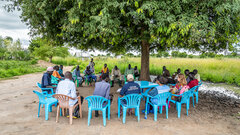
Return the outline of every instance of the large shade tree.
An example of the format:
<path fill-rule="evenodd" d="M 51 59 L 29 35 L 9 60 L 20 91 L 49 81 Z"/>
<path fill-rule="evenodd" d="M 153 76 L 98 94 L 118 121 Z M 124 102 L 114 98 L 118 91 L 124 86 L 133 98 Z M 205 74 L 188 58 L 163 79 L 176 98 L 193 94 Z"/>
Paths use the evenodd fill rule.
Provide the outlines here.
<path fill-rule="evenodd" d="M 149 52 L 155 48 L 162 51 L 173 48 L 176 49 L 181 48 L 185 48 L 191 51 L 217 51 L 232 48 L 232 43 L 236 42 L 238 33 L 240 28 L 240 4 L 239 0 L 9 0 L 13 3 L 7 6 L 9 10 L 16 8 L 22 9 L 21 19 L 30 27 L 32 36 L 39 35 L 53 39 L 60 43 L 67 43 L 80 49 L 96 49 L 114 52 L 125 52 L 133 50 L 137 50 L 141 51 L 141 80 L 149 80 Z"/>

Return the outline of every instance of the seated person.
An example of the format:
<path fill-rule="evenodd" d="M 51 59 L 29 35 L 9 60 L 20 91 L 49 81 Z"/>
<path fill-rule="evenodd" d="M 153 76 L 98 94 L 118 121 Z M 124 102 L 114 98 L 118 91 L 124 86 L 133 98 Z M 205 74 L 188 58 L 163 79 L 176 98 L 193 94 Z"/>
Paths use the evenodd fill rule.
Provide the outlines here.
<path fill-rule="evenodd" d="M 178 68 L 176 73 L 175 74 L 175 78 L 174 79 L 176 83 L 178 80 L 178 74 L 181 74 L 181 70 L 182 69 Z"/>
<path fill-rule="evenodd" d="M 122 87 L 121 74 L 121 73 L 118 67 L 116 66 L 115 66 L 112 71 L 111 76 L 112 86 L 110 87 L 114 87 L 114 81 L 117 80 L 118 80 L 119 86 Z"/>
<path fill-rule="evenodd" d="M 170 72 L 166 69 L 164 72 L 163 77 L 167 79 L 169 81 L 166 83 L 171 84 L 175 84 L 175 80 L 171 78 L 173 77 L 170 76 Z"/>
<path fill-rule="evenodd" d="M 149 95 L 153 97 L 157 95 L 165 92 L 169 92 L 170 91 L 170 87 L 167 85 L 166 85 L 167 83 L 165 82 L 169 81 L 165 79 L 167 78 L 161 77 L 157 80 L 156 79 L 156 83 L 160 86 L 157 86 L 148 92 L 148 96 Z M 159 98 L 151 98 L 150 101 L 154 104 L 159 104 L 157 103 L 161 101 L 157 99 Z M 151 105 L 148 111 L 153 112 L 153 109 Z M 144 109 L 143 113 L 145 111 Z"/>
<path fill-rule="evenodd" d="M 134 71 L 131 67 L 131 63 L 130 65 L 129 63 L 128 68 L 126 68 L 124 75 L 126 78 L 128 74 L 132 74 L 133 76 L 134 72 Z"/>
<path fill-rule="evenodd" d="M 58 71 L 58 72 L 62 78 L 63 76 L 64 78 L 63 71 L 63 65 L 60 65 L 60 67 Z"/>
<path fill-rule="evenodd" d="M 194 77 L 194 73 L 192 72 L 190 72 L 189 77 L 190 80 L 188 84 L 187 84 L 190 89 L 193 87 L 198 85 L 198 80 Z"/>
<path fill-rule="evenodd" d="M 178 80 L 177 78 L 178 82 L 175 86 L 171 91 L 172 94 L 178 94 L 179 95 L 185 92 L 186 90 L 187 92 L 189 87 L 187 86 L 187 82 L 185 76 L 184 75 L 180 73 L 179 75 L 178 73 Z"/>
<path fill-rule="evenodd" d="M 106 63 L 105 65 L 104 63 L 104 66 L 102 70 L 101 71 L 101 75 L 102 73 L 101 77 L 103 74 L 106 74 L 109 78 L 109 70 Z"/>
<path fill-rule="evenodd" d="M 162 74 L 164 74 L 167 69 L 166 70 L 166 66 L 163 66 L 163 69 Z"/>
<path fill-rule="evenodd" d="M 187 80 L 187 82 L 188 84 L 190 80 L 189 77 L 189 72 L 190 72 L 187 68 L 184 72 L 186 80 Z"/>
<path fill-rule="evenodd" d="M 137 68 L 137 66 L 135 66 L 134 69 L 134 74 L 135 78 L 136 78 L 140 76 L 139 71 Z"/>
<path fill-rule="evenodd" d="M 111 103 L 112 101 L 113 95 L 108 93 L 110 93 L 110 84 L 108 83 L 109 79 L 110 78 L 106 75 L 108 74 L 103 74 L 102 77 L 102 81 L 100 82 L 95 83 L 95 87 L 93 95 L 101 96 L 107 99 L 110 99 Z M 95 111 L 95 117 L 98 117 L 98 111 Z M 108 103 L 103 103 L 106 104 Z"/>
<path fill-rule="evenodd" d="M 120 97 L 122 97 L 129 94 L 139 94 L 141 93 L 139 84 L 138 84 L 134 82 L 134 78 L 132 74 L 128 74 L 127 77 L 127 79 L 128 83 L 123 86 L 120 92 Z M 129 114 L 131 114 L 132 113 L 132 109 L 129 109 L 128 115 Z M 126 102 L 122 101 L 121 102 L 122 104 L 126 104 Z"/>
<path fill-rule="evenodd" d="M 132 74 L 131 74 L 127 75 L 127 77 L 128 83 L 123 86 L 120 92 L 121 97 L 125 96 L 123 95 L 134 94 L 140 94 L 141 92 L 140 93 L 140 88 L 139 84 L 138 84 L 134 82 L 134 78 Z"/>
<path fill-rule="evenodd" d="M 53 89 L 55 93 L 55 89 L 56 87 L 52 86 L 57 84 L 50 83 L 52 82 L 51 81 L 51 75 L 52 75 L 54 70 L 53 67 L 48 67 L 47 70 L 48 71 L 44 73 L 42 77 L 41 86 L 43 88 L 53 88 Z"/>
<path fill-rule="evenodd" d="M 160 86 L 157 86 L 150 91 L 149 90 L 148 94 L 153 97 L 161 93 L 168 92 L 170 91 L 170 88 L 167 84 L 166 86 L 167 82 L 166 84 L 167 81 L 166 78 L 162 77 L 160 77 L 157 81 L 156 79 L 156 83 Z"/>
<path fill-rule="evenodd" d="M 200 76 L 198 73 L 198 70 L 196 69 L 194 69 L 193 72 L 195 76 L 195 77 L 198 81 L 199 83 L 201 81 Z"/>
<path fill-rule="evenodd" d="M 73 81 L 71 81 L 72 77 L 72 73 L 68 71 L 65 74 L 65 80 L 64 80 L 60 82 L 59 83 L 56 90 L 56 94 L 61 94 L 69 96 L 73 98 L 77 98 L 76 87 Z M 78 106 L 74 109 L 73 113 L 73 117 L 75 118 L 79 118 L 78 111 L 79 113 L 79 106 Z M 69 99 L 69 106 L 73 106 L 78 103 L 78 99 L 73 99 L 75 100 Z M 82 103 L 84 98 L 81 95 L 81 105 Z"/>
<path fill-rule="evenodd" d="M 54 70 L 52 76 L 53 76 L 59 79 L 63 79 L 62 78 L 58 72 L 59 68 L 59 66 L 54 66 L 53 68 Z"/>
<path fill-rule="evenodd" d="M 78 64 L 75 70 L 74 68 L 73 74 L 73 78 L 74 80 L 77 76 L 77 80 L 79 80 L 80 84 L 81 87 L 83 82 L 84 82 L 85 78 L 86 77 L 82 77 L 80 73 L 79 65 Z"/>
<path fill-rule="evenodd" d="M 92 86 L 91 82 L 92 84 L 91 79 L 95 80 L 96 83 L 97 78 L 94 74 L 93 76 L 93 72 L 90 70 L 90 66 L 87 66 L 87 69 L 85 71 L 85 75 L 87 75 L 87 79 L 90 83 L 90 86 Z"/>

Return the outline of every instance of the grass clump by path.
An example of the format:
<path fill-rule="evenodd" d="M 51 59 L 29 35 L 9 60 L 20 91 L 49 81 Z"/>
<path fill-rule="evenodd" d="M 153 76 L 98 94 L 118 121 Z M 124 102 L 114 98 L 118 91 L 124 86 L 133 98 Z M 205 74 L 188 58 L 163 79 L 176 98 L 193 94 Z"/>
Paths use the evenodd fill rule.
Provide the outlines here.
<path fill-rule="evenodd" d="M 164 66 L 165 65 L 172 75 L 175 71 L 176 73 L 177 68 L 181 68 L 182 72 L 183 73 L 185 69 L 189 69 L 191 72 L 193 69 L 197 69 L 203 81 L 210 81 L 215 83 L 222 82 L 229 84 L 236 84 L 240 86 L 240 60 L 231 58 L 217 59 L 212 58 L 204 59 L 192 58 L 194 59 L 188 58 L 174 58 L 170 59 L 162 58 L 150 58 L 150 74 L 153 75 L 158 75 L 162 73 L 162 66 Z M 95 69 L 96 73 L 101 71 L 102 67 L 103 67 L 104 63 L 107 63 L 110 70 L 112 70 L 116 64 L 119 67 L 122 73 L 123 74 L 129 63 L 133 66 L 132 67 L 136 66 L 140 69 L 141 65 L 140 63 L 141 59 L 139 58 L 127 58 L 127 57 L 119 59 L 114 58 L 100 57 L 95 57 L 94 60 L 95 64 Z M 90 60 L 87 60 L 83 61 L 79 58 L 72 57 L 64 58 L 54 57 L 53 59 L 53 63 L 55 64 L 70 65 L 80 65 L 80 69 L 82 71 L 88 65 Z"/>
<path fill-rule="evenodd" d="M 38 66 L 36 66 L 37 61 L 35 60 L 27 61 L 23 61 L 7 60 L 1 60 L 0 63 L 0 79 L 13 77 L 14 76 L 22 75 L 31 73 L 40 72 L 45 70 L 46 69 Z"/>

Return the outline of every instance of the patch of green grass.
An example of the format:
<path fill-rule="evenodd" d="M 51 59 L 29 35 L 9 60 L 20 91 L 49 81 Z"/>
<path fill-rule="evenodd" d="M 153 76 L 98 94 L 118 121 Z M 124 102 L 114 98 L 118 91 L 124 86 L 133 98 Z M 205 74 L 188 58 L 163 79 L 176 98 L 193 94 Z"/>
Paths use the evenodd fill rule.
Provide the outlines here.
<path fill-rule="evenodd" d="M 181 68 L 182 72 L 183 73 L 185 69 L 189 69 L 191 71 L 195 69 L 197 69 L 203 81 L 207 81 L 216 82 L 214 83 L 222 82 L 230 84 L 235 84 L 240 86 L 240 61 L 239 59 L 229 58 L 218 59 L 212 58 L 205 59 L 193 58 L 174 58 L 170 59 L 162 58 L 150 58 L 150 74 L 153 75 L 158 75 L 162 73 L 162 66 L 166 66 L 167 68 L 170 72 L 172 75 L 175 71 L 176 73 L 177 68 Z M 94 58 L 95 66 L 95 70 L 96 72 L 100 72 L 103 67 L 104 63 L 107 63 L 110 70 L 112 70 L 115 65 L 116 65 L 120 68 L 122 75 L 129 64 L 133 65 L 132 66 L 132 67 L 137 66 L 140 70 L 141 66 L 141 63 L 140 65 L 141 59 L 139 58 L 127 58 L 127 57 L 119 59 L 114 58 L 100 57 L 96 57 Z M 81 59 L 73 57 L 69 57 L 64 59 L 59 57 L 54 57 L 53 59 L 53 63 L 57 64 L 68 65 L 80 65 L 80 67 L 81 73 L 89 63 L 90 59 L 83 61 Z"/>
<path fill-rule="evenodd" d="M 27 61 L 23 61 L 7 60 L 1 60 L 0 63 L 0 76 L 1 80 L 3 78 L 7 78 L 20 75 L 31 73 L 44 71 L 45 69 L 41 67 L 36 66 L 35 64 L 37 63 L 36 60 Z"/>

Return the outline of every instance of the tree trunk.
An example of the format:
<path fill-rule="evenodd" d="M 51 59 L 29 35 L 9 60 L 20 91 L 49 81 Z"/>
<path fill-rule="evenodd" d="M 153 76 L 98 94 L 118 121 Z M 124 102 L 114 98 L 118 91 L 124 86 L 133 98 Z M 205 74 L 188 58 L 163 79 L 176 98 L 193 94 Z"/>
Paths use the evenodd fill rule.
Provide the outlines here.
<path fill-rule="evenodd" d="M 52 57 L 53 56 L 49 57 L 49 62 L 52 63 Z"/>
<path fill-rule="evenodd" d="M 143 81 L 143 80 L 146 81 L 151 81 L 150 77 L 149 68 L 149 53 L 150 49 L 149 51 L 150 46 L 148 42 L 144 40 L 143 39 L 141 46 L 141 69 L 140 80 Z"/>

